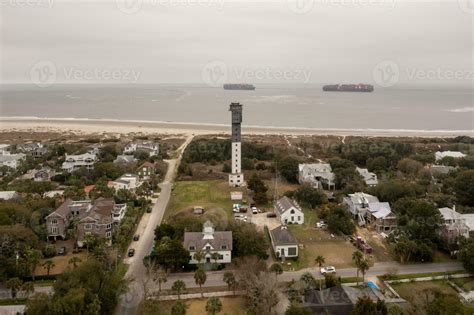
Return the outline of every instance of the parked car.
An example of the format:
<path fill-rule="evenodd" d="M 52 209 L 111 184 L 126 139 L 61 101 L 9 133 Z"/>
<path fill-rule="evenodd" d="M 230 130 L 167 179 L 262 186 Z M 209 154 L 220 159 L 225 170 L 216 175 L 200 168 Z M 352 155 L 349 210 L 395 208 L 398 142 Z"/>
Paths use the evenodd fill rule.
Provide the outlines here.
<path fill-rule="evenodd" d="M 140 235 L 139 234 L 135 234 L 133 237 L 133 241 L 138 241 L 140 237 Z"/>
<path fill-rule="evenodd" d="M 276 217 L 276 214 L 274 212 L 271 212 L 267 213 L 267 215 L 268 218 L 275 217 Z"/>
<path fill-rule="evenodd" d="M 336 273 L 336 268 L 332 266 L 327 266 L 329 267 L 325 267 L 321 268 L 320 272 L 324 275 L 325 274 Z"/>
<path fill-rule="evenodd" d="M 317 228 L 326 228 L 327 226 L 324 221 L 319 221 L 321 222 L 317 222 L 316 225 Z"/>
<path fill-rule="evenodd" d="M 147 213 L 151 213 L 152 211 L 152 207 L 148 207 L 146 210 Z"/>
<path fill-rule="evenodd" d="M 128 253 L 128 257 L 133 257 L 135 253 L 135 249 L 131 248 L 132 249 L 129 249 Z"/>
<path fill-rule="evenodd" d="M 253 214 L 257 214 L 258 213 L 258 209 L 254 206 L 251 207 L 252 213 Z"/>
<path fill-rule="evenodd" d="M 63 255 L 63 256 L 67 254 L 67 248 L 65 246 L 61 246 L 63 247 L 60 247 L 58 251 L 58 255 Z"/>

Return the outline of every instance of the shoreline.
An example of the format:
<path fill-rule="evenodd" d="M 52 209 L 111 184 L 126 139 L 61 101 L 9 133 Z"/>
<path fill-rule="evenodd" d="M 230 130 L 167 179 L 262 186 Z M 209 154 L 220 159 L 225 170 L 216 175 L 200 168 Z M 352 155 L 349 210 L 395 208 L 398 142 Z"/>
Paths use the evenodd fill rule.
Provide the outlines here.
<path fill-rule="evenodd" d="M 24 117 L 0 117 L 0 132 L 15 131 L 42 132 L 72 132 L 85 134 L 100 133 L 118 133 L 122 134 L 133 133 L 141 133 L 148 134 L 152 133 L 167 134 L 203 135 L 210 134 L 230 134 L 230 121 L 228 125 L 199 123 L 144 121 L 99 119 L 48 118 Z M 390 129 L 329 129 L 286 127 L 260 126 L 248 126 L 242 125 L 242 134 L 253 135 L 290 135 L 295 136 L 314 135 L 327 136 L 331 135 L 336 136 L 360 136 L 383 137 L 443 137 L 474 136 L 474 130 L 412 130 Z"/>

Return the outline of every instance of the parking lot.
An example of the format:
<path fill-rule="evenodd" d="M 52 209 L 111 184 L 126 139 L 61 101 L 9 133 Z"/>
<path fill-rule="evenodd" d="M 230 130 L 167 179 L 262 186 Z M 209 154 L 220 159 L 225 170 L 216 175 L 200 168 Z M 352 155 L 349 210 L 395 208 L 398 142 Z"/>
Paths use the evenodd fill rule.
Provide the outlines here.
<path fill-rule="evenodd" d="M 247 216 L 250 218 L 250 222 L 256 225 L 258 229 L 263 231 L 265 225 L 267 226 L 269 230 L 271 230 L 277 227 L 281 224 L 277 217 L 267 217 L 267 213 L 263 213 L 253 214 L 249 213 L 251 214 Z"/>

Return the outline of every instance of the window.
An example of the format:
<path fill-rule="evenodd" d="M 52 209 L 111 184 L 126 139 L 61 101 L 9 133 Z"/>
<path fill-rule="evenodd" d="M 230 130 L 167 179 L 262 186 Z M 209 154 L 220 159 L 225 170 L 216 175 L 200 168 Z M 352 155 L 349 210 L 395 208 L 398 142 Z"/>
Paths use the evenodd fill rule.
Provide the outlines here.
<path fill-rule="evenodd" d="M 291 221 L 294 221 L 294 216 L 291 216 Z"/>
<path fill-rule="evenodd" d="M 296 213 L 295 212 L 293 208 L 290 212 L 292 214 Z"/>
<path fill-rule="evenodd" d="M 221 248 L 223 250 L 227 250 L 227 245 L 222 245 Z"/>
<path fill-rule="evenodd" d="M 51 222 L 51 224 L 57 224 L 58 223 L 57 219 L 52 219 Z"/>
<path fill-rule="evenodd" d="M 211 246 L 207 245 L 206 248 L 206 250 L 211 250 Z"/>
<path fill-rule="evenodd" d="M 288 250 L 288 255 L 291 256 L 296 256 L 296 247 L 289 247 Z"/>
<path fill-rule="evenodd" d="M 58 234 L 58 227 L 51 227 L 50 233 L 53 234 Z"/>
<path fill-rule="evenodd" d="M 298 221 L 301 221 L 301 216 L 298 216 Z"/>
<path fill-rule="evenodd" d="M 222 254 L 221 256 L 219 253 L 218 259 L 221 260 L 224 258 Z"/>
<path fill-rule="evenodd" d="M 90 224 L 85 224 L 84 229 L 88 230 L 92 229 L 92 225 Z"/>
<path fill-rule="evenodd" d="M 195 246 L 189 246 L 189 250 L 195 250 Z"/>
<path fill-rule="evenodd" d="M 108 224 L 107 225 L 107 229 L 111 229 L 111 227 L 112 227 L 110 223 Z"/>
<path fill-rule="evenodd" d="M 109 230 L 107 233 L 106 231 L 106 237 L 109 238 L 113 235 L 112 234 Z"/>

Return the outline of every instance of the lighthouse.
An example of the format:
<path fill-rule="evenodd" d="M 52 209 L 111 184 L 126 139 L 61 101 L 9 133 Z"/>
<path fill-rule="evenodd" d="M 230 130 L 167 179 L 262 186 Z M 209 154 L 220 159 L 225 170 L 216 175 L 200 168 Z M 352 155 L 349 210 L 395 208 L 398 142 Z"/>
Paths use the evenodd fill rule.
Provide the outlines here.
<path fill-rule="evenodd" d="M 231 103 L 230 106 L 229 111 L 231 111 L 232 120 L 231 153 L 231 174 L 229 174 L 229 186 L 234 187 L 239 187 L 244 186 L 244 177 L 241 171 L 241 134 L 242 110 L 242 105 L 239 103 Z"/>

